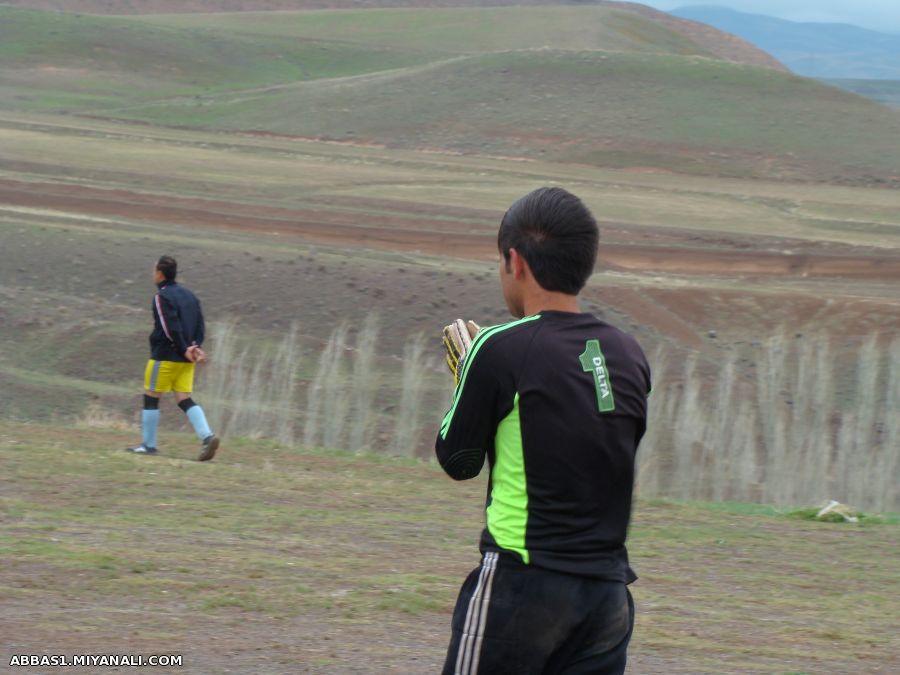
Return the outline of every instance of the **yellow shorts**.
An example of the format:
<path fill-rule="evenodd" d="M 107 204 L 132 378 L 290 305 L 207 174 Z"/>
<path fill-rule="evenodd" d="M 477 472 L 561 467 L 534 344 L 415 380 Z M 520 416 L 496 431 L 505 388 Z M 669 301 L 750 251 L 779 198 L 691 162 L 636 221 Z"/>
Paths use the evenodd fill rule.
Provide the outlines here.
<path fill-rule="evenodd" d="M 150 359 L 147 364 L 145 372 L 144 386 L 145 390 L 163 393 L 174 391 L 180 393 L 191 393 L 193 389 L 193 383 L 195 363 L 188 363 L 161 361 L 157 361 Z"/>

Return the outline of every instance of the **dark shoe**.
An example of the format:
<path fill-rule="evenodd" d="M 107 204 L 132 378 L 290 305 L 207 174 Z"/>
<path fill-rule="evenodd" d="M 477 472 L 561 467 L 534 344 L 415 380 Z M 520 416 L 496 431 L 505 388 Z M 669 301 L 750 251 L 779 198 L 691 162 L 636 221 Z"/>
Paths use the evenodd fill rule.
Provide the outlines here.
<path fill-rule="evenodd" d="M 145 446 L 143 444 L 133 447 L 126 448 L 126 451 L 131 452 L 136 454 L 151 455 L 157 454 L 158 450 L 155 448 L 150 448 Z"/>
<path fill-rule="evenodd" d="M 202 451 L 197 460 L 202 462 L 211 460 L 215 455 L 220 443 L 219 438 L 213 434 L 203 440 Z"/>

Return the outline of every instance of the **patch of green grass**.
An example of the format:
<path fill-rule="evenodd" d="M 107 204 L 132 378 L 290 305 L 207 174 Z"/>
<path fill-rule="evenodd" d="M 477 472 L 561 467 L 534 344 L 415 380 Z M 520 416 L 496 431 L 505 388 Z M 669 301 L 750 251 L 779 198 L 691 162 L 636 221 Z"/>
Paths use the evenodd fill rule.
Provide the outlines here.
<path fill-rule="evenodd" d="M 771 505 L 746 503 L 742 502 L 724 502 L 699 502 L 695 503 L 698 507 L 718 511 L 722 511 L 733 514 L 750 515 L 777 516 L 782 514 L 783 510 Z M 655 506 L 664 507 L 669 507 L 677 509 L 685 507 L 685 503 L 662 499 L 658 499 L 648 501 Z"/>
<path fill-rule="evenodd" d="M 54 537 L 49 540 L 43 539 L 23 539 L 0 535 L 0 552 L 12 556 L 19 556 L 25 559 L 42 559 L 51 558 L 69 567 L 104 570 L 113 570 L 121 566 L 122 560 L 111 553 L 101 552 L 75 544 L 66 542 Z"/>
<path fill-rule="evenodd" d="M 427 612 L 442 611 L 447 605 L 447 599 L 443 597 L 435 598 L 416 591 L 398 590 L 388 590 L 383 592 L 375 603 L 375 608 L 379 610 L 398 611 L 405 614 L 418 615 Z"/>
<path fill-rule="evenodd" d="M 448 582 L 446 578 L 432 574 L 393 574 L 368 577 L 360 580 L 360 587 L 367 589 L 359 594 L 357 601 L 361 608 L 377 611 L 390 611 L 413 615 L 418 615 L 441 610 L 454 602 L 458 588 L 458 583 Z"/>
<path fill-rule="evenodd" d="M 245 611 L 250 611 L 254 612 L 265 611 L 268 607 L 259 597 L 252 593 L 232 594 L 224 593 L 226 594 L 217 594 L 203 600 L 201 606 L 203 610 L 214 610 L 224 608 L 236 608 Z"/>
<path fill-rule="evenodd" d="M 694 503 L 700 508 L 715 511 L 720 511 L 732 514 L 754 516 L 770 516 L 780 518 L 789 518 L 803 520 L 817 520 L 816 516 L 821 509 L 817 507 L 813 507 L 794 509 L 764 504 L 759 504 L 722 501 L 724 502 L 700 502 Z M 858 517 L 860 522 L 874 525 L 881 524 L 900 524 L 900 514 L 891 513 L 877 514 L 870 514 L 854 511 L 851 514 Z M 652 504 L 662 506 L 670 504 L 675 508 L 683 508 L 687 503 L 664 500 L 649 500 Z M 838 514 L 831 514 L 820 522 L 848 522 Z"/>
<path fill-rule="evenodd" d="M 785 515 L 791 518 L 802 520 L 830 523 L 844 523 L 848 525 L 864 524 L 867 525 L 896 524 L 899 517 L 895 514 L 888 514 L 884 516 L 860 512 L 853 510 L 848 511 L 848 516 L 857 519 L 858 523 L 852 522 L 839 513 L 835 512 L 828 513 L 820 517 L 817 514 L 822 510 L 819 508 L 803 508 L 790 511 Z"/>

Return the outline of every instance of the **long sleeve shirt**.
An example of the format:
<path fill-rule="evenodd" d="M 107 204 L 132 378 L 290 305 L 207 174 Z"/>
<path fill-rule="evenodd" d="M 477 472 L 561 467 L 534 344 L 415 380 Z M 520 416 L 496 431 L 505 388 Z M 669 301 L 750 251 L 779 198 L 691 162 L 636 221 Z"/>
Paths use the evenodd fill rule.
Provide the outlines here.
<path fill-rule="evenodd" d="M 184 354 L 188 347 L 195 343 L 201 346 L 205 336 L 205 325 L 200 303 L 196 296 L 187 288 L 173 281 L 163 281 L 158 286 L 158 291 L 152 302 L 152 312 L 154 320 L 154 328 L 149 338 L 152 359 L 160 361 L 187 362 Z"/>
<path fill-rule="evenodd" d="M 453 400 L 436 440 L 436 454 L 441 465 L 452 478 L 462 480 L 478 476 L 486 460 L 490 468 L 485 524 L 480 545 L 482 552 L 495 551 L 517 556 L 522 562 L 557 571 L 628 583 L 637 578 L 629 566 L 625 541 L 630 518 L 636 450 L 646 428 L 647 399 L 650 389 L 650 369 L 637 342 L 630 336 L 588 314 L 549 311 L 481 331 L 467 354 Z"/>

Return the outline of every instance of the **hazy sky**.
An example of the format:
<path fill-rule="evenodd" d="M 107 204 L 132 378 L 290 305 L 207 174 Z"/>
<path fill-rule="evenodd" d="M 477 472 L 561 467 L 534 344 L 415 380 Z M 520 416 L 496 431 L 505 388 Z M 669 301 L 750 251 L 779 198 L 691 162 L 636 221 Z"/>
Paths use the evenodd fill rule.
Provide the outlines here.
<path fill-rule="evenodd" d="M 768 15 L 794 21 L 804 21 L 838 23 L 848 23 L 885 32 L 900 33 L 900 0 L 635 0 L 639 2 L 665 11 L 691 5 L 709 5 L 727 7 L 743 12 Z"/>

